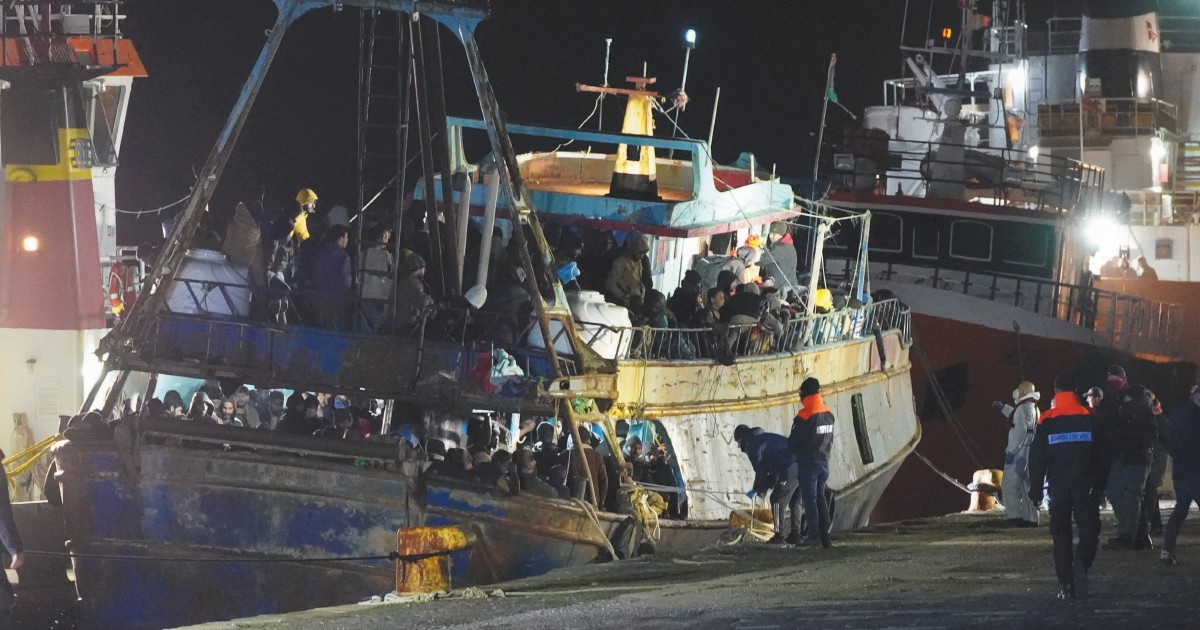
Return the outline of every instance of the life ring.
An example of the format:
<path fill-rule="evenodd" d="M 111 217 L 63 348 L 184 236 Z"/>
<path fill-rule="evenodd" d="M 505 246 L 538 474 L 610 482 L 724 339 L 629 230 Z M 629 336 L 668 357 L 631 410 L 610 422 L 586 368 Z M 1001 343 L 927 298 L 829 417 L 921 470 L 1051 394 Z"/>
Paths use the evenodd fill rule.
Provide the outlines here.
<path fill-rule="evenodd" d="M 119 316 L 133 305 L 137 297 L 137 292 L 133 282 L 133 272 L 132 268 L 122 263 L 118 262 L 112 265 L 108 279 L 109 303 L 113 314 Z"/>

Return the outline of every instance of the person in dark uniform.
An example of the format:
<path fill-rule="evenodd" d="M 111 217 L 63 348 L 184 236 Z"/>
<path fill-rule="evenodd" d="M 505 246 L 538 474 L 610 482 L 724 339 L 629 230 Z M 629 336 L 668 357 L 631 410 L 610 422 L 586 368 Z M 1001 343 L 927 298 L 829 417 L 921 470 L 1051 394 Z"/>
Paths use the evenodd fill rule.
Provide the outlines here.
<path fill-rule="evenodd" d="M 3 490 L 0 494 L 0 544 L 11 557 L 10 569 L 17 570 L 23 565 L 23 544 L 14 520 L 8 483 L 3 483 Z M 0 630 L 6 630 L 13 627 L 13 607 L 15 598 L 12 587 L 5 574 L 0 583 Z M 5 458 L 4 452 L 0 450 L 0 460 Z"/>
<path fill-rule="evenodd" d="M 800 393 L 802 407 L 794 418 L 792 429 L 788 442 L 796 458 L 801 492 L 807 526 L 808 540 L 811 544 L 819 541 L 822 547 L 828 548 L 832 545 L 829 533 L 831 518 L 826 492 L 826 485 L 829 475 L 829 455 L 833 439 L 834 417 L 823 401 L 820 392 L 820 382 L 815 378 L 810 377 L 801 383 Z"/>
<path fill-rule="evenodd" d="M 1087 574 L 1094 560 L 1099 542 L 1100 529 L 1099 506 L 1103 480 L 1102 462 L 1094 436 L 1095 429 L 1092 412 L 1081 401 L 1075 391 L 1076 383 L 1073 374 L 1062 374 L 1054 380 L 1055 395 L 1050 410 L 1041 416 L 1030 453 L 1030 468 L 1031 482 L 1029 496 L 1036 506 L 1042 499 L 1044 481 L 1048 480 L 1050 496 L 1049 512 L 1055 570 L 1061 587 L 1058 597 L 1062 599 L 1087 597 Z M 1078 546 L 1073 549 L 1072 521 L 1078 529 Z"/>
<path fill-rule="evenodd" d="M 752 489 L 747 493 L 747 497 L 764 496 L 768 488 L 772 490 L 770 500 L 772 508 L 774 535 L 768 542 L 772 544 L 799 544 L 801 534 L 801 494 L 799 490 L 799 473 L 795 457 L 788 445 L 787 437 L 744 425 L 735 427 L 734 438 L 740 448 L 748 457 L 755 473 L 755 478 Z M 783 526 L 785 510 L 790 510 L 790 529 L 786 539 L 783 533 Z"/>

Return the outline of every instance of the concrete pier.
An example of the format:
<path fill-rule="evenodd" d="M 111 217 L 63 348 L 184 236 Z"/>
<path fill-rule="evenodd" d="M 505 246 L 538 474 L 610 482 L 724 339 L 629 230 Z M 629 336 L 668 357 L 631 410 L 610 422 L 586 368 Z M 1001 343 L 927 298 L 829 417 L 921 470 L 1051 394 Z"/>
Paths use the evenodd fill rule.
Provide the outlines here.
<path fill-rule="evenodd" d="M 1100 551 L 1091 575 L 1091 595 L 1087 600 L 1057 601 L 1048 527 L 1012 528 L 998 514 L 958 515 L 878 526 L 836 536 L 834 549 L 783 548 L 751 543 L 712 549 L 687 557 L 650 557 L 552 572 L 548 575 L 488 587 L 483 590 L 503 589 L 505 596 L 482 599 L 452 598 L 422 603 L 357 605 L 194 626 L 205 630 L 285 627 L 294 630 L 426 628 L 685 628 L 897 627 L 952 628 L 969 626 L 1039 628 L 1050 626 L 1122 628 L 1193 627 L 1200 616 L 1200 517 L 1193 512 L 1176 549 L 1181 565 L 1164 567 L 1155 551 Z M 1101 543 L 1114 533 L 1110 514 L 1105 514 Z"/>

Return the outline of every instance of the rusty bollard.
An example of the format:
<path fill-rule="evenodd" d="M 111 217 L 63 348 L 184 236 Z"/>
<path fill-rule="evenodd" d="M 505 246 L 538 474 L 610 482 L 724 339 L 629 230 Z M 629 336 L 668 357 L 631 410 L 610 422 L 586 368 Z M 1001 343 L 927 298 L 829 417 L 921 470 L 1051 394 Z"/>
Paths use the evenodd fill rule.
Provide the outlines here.
<path fill-rule="evenodd" d="M 400 593 L 431 593 L 450 590 L 450 553 L 473 545 L 474 537 L 457 526 L 404 528 L 397 531 L 397 549 L 400 556 L 396 571 L 396 591 Z"/>

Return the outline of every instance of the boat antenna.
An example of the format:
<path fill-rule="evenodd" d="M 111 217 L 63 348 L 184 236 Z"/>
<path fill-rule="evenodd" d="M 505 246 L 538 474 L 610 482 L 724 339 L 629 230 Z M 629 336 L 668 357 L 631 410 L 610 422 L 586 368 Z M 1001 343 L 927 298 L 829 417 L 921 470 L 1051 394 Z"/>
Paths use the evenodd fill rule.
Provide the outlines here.
<path fill-rule="evenodd" d="M 712 115 L 708 139 L 709 152 L 711 153 L 711 149 L 713 142 L 718 109 L 721 91 L 720 85 L 716 90 L 716 94 L 714 99 Z"/>
<path fill-rule="evenodd" d="M 602 87 L 609 87 L 610 56 L 611 52 L 612 38 L 606 38 L 604 70 Z M 603 103 L 606 93 L 602 92 L 599 97 L 600 99 L 598 115 L 598 131 L 603 131 Z"/>
<path fill-rule="evenodd" d="M 817 195 L 818 175 L 819 166 L 830 96 L 833 92 L 833 84 L 837 57 L 835 52 L 831 56 L 827 71 L 827 80 L 823 97 L 823 105 L 818 134 L 817 144 L 813 167 L 812 199 L 815 199 Z"/>

